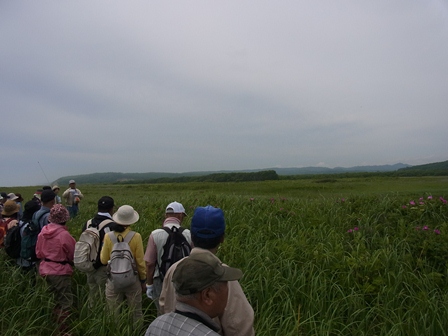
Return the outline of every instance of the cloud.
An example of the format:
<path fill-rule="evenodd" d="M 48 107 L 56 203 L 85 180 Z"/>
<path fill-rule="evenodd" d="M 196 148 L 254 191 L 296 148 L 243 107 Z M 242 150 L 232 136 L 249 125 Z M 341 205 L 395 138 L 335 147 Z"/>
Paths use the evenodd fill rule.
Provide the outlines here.
<path fill-rule="evenodd" d="M 199 1 L 151 3 L 140 1 L 129 4 L 111 3 L 107 1 L 59 3 L 47 1 L 28 3 L 19 0 L 2 4 L 0 15 L 0 58 L 0 108 L 3 112 L 0 131 L 6 142 L 1 153 L 20 167 L 0 176 L 0 186 L 42 183 L 42 170 L 35 164 L 39 161 L 51 180 L 65 175 L 107 171 L 138 172 L 158 171 L 180 172 L 184 171 L 306 166 L 324 163 L 330 167 L 366 164 L 423 163 L 446 160 L 446 142 L 448 67 L 448 5 L 442 1 L 411 2 L 405 1 L 346 2 L 272 1 L 214 2 Z"/>

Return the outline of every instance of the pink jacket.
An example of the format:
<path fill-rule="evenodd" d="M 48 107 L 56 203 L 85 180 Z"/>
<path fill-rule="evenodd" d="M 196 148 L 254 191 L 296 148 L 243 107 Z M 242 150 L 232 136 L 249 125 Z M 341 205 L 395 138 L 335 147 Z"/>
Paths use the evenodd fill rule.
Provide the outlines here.
<path fill-rule="evenodd" d="M 65 225 L 50 223 L 43 227 L 41 232 L 39 233 L 36 248 L 36 255 L 41 260 L 39 268 L 39 272 L 41 276 L 50 275 L 70 275 L 74 272 L 72 267 L 74 256 L 75 240 L 68 231 Z"/>

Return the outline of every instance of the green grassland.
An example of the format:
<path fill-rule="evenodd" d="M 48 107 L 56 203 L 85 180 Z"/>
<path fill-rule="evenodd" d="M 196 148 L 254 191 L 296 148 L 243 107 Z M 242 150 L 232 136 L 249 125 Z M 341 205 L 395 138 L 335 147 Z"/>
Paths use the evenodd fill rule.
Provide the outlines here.
<path fill-rule="evenodd" d="M 184 225 L 188 227 L 195 207 L 209 204 L 224 209 L 227 225 L 226 238 L 217 255 L 227 264 L 241 268 L 245 274 L 241 284 L 255 311 L 256 335 L 448 335 L 448 288 L 447 275 L 448 237 L 448 177 L 382 177 L 372 176 L 363 178 L 324 178 L 232 183 L 190 183 L 111 185 L 78 185 L 84 195 L 79 216 L 68 223 L 69 231 L 78 239 L 83 223 L 95 214 L 97 200 L 104 195 L 113 196 L 117 205 L 130 204 L 140 213 L 140 221 L 132 227 L 142 234 L 145 245 L 151 231 L 162 224 L 165 205 L 174 200 L 183 203 L 189 215 Z M 0 257 L 0 335 L 51 335 L 56 328 L 51 318 L 52 301 L 42 280 L 33 285 L 30 276 L 22 274 L 2 253 Z M 84 274 L 76 272 L 73 278 L 77 298 L 72 321 L 74 335 L 143 335 L 142 329 L 132 325 L 126 313 L 116 321 L 104 311 L 104 304 L 100 301 L 94 312 L 90 312 L 85 304 L 87 292 Z M 144 296 L 145 326 L 156 316 L 154 304 Z M 26 200 L 32 197 L 35 187 L 16 187 L 2 190 L 6 192 L 20 192 Z"/>

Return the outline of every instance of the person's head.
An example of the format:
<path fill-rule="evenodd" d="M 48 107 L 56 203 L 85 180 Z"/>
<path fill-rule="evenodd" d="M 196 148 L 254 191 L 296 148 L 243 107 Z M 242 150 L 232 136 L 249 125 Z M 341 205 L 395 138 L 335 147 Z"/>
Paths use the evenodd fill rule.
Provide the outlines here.
<path fill-rule="evenodd" d="M 17 199 L 14 201 L 19 202 L 23 202 L 24 200 L 21 194 L 19 193 L 14 194 L 17 196 Z"/>
<path fill-rule="evenodd" d="M 22 215 L 22 220 L 26 221 L 27 220 L 31 220 L 34 213 L 40 209 L 40 203 L 35 199 L 33 199 L 25 203 L 24 208 L 23 217 Z"/>
<path fill-rule="evenodd" d="M 51 190 L 52 189 L 51 186 L 44 186 L 43 185 L 42 190 Z"/>
<path fill-rule="evenodd" d="M 16 202 L 17 202 L 18 196 L 13 193 L 9 193 L 8 195 L 7 193 L 8 200 L 12 200 Z"/>
<path fill-rule="evenodd" d="M 242 271 L 238 269 L 224 266 L 219 259 L 212 254 L 208 253 L 197 253 L 184 258 L 177 266 L 173 274 L 172 280 L 176 293 L 176 297 L 178 301 L 188 304 L 202 311 L 212 318 L 222 315 L 226 306 L 228 297 L 228 288 L 227 281 L 239 280 L 242 276 Z"/>
<path fill-rule="evenodd" d="M 57 186 L 59 185 L 54 185 L 51 189 L 56 193 L 54 194 L 58 194 L 60 190 L 61 189 Z"/>
<path fill-rule="evenodd" d="M 17 217 L 18 213 L 20 210 L 20 205 L 19 205 L 14 201 L 16 200 L 7 200 L 4 204 L 4 206 L 2 212 L 1 211 L 2 216 L 7 217 Z"/>
<path fill-rule="evenodd" d="M 70 216 L 68 211 L 65 206 L 64 206 L 60 204 L 56 204 L 51 208 L 48 220 L 49 223 L 54 223 L 58 224 L 63 225 L 70 219 Z"/>
<path fill-rule="evenodd" d="M 115 231 L 121 232 L 123 231 L 129 226 L 135 223 L 139 220 L 139 214 L 134 210 L 132 206 L 128 205 L 124 205 L 120 207 L 119 207 L 117 211 L 113 214 L 113 219 L 116 224 L 119 224 L 115 227 Z"/>
<path fill-rule="evenodd" d="M 76 184 L 75 180 L 70 180 L 69 182 L 69 186 L 71 189 L 75 189 L 76 188 Z"/>
<path fill-rule="evenodd" d="M 5 192 L 1 192 L 0 195 L 0 203 L 3 204 L 8 200 L 8 197 L 6 193 Z"/>
<path fill-rule="evenodd" d="M 225 230 L 226 226 L 223 212 L 220 208 L 216 208 L 209 205 L 205 207 L 197 207 L 194 212 L 191 222 L 191 230 L 190 228 L 193 243 L 195 247 L 199 247 L 204 249 L 213 250 L 213 252 L 224 239 Z"/>
<path fill-rule="evenodd" d="M 185 211 L 185 209 L 181 203 L 175 201 L 167 205 L 165 213 L 165 218 L 172 217 L 178 218 L 182 223 L 183 220 L 187 215 Z"/>
<path fill-rule="evenodd" d="M 51 208 L 55 203 L 55 199 L 56 195 L 53 190 L 49 189 L 49 190 L 47 189 L 42 191 L 40 198 L 43 206 Z"/>
<path fill-rule="evenodd" d="M 108 196 L 104 196 L 100 198 L 98 202 L 98 212 L 107 213 L 108 213 L 111 215 L 113 214 L 114 210 L 114 206 L 115 206 L 113 198 Z"/>

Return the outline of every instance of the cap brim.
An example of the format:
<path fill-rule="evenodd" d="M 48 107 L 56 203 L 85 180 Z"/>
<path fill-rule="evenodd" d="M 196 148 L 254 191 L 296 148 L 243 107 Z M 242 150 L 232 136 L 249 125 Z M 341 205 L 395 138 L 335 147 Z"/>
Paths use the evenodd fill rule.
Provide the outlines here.
<path fill-rule="evenodd" d="M 243 272 L 239 269 L 226 266 L 224 266 L 224 270 L 225 270 L 224 274 L 222 275 L 218 281 L 233 281 L 241 279 L 243 275 Z"/>

